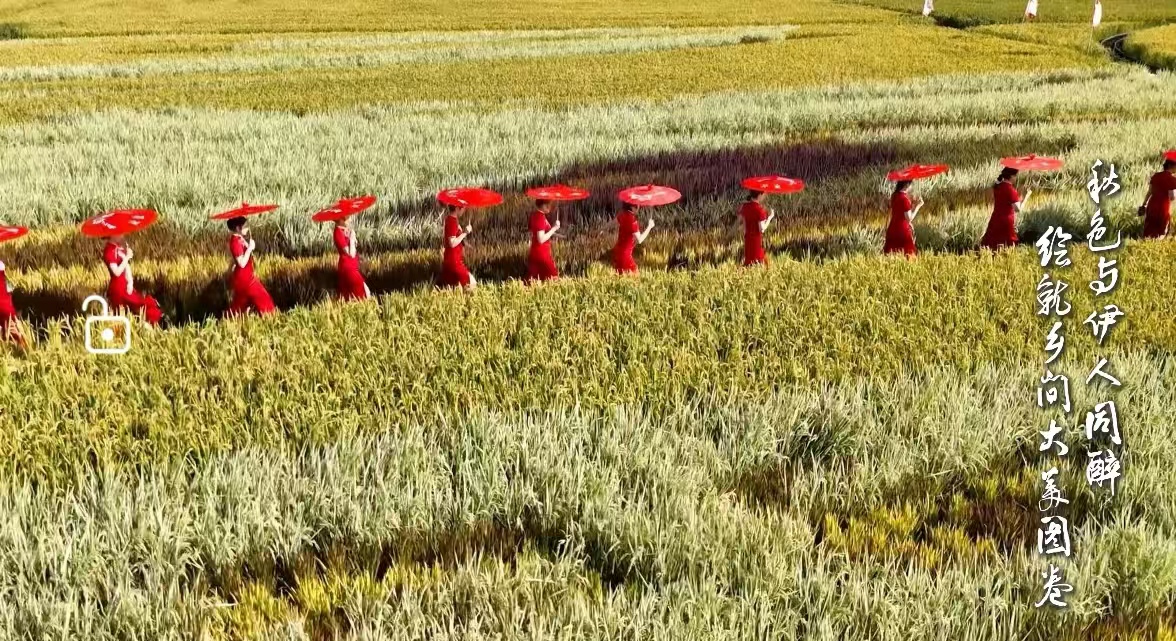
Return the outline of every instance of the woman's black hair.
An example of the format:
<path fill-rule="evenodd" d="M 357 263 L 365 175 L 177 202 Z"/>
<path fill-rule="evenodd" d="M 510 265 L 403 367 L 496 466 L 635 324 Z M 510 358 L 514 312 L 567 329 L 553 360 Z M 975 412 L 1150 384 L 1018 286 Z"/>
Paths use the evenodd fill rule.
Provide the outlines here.
<path fill-rule="evenodd" d="M 541 208 L 545 206 L 550 204 L 551 201 L 546 199 L 537 199 L 535 202 L 537 208 Z"/>
<path fill-rule="evenodd" d="M 235 233 L 241 229 L 247 222 L 245 217 L 235 217 L 227 220 L 227 226 L 229 230 Z"/>
<path fill-rule="evenodd" d="M 1005 167 L 1001 172 L 998 177 L 997 182 L 1002 182 L 1012 178 L 1018 175 L 1019 171 L 1018 169 L 1010 167 Z"/>
<path fill-rule="evenodd" d="M 753 190 L 748 190 L 746 199 L 749 201 L 755 200 L 762 196 L 764 192 Z"/>
<path fill-rule="evenodd" d="M 902 191 L 909 187 L 913 182 L 909 180 L 901 180 L 896 182 L 893 194 L 897 194 Z"/>
<path fill-rule="evenodd" d="M 1163 168 L 1166 172 L 1176 167 L 1176 160 L 1170 159 L 1166 159 L 1163 165 Z"/>

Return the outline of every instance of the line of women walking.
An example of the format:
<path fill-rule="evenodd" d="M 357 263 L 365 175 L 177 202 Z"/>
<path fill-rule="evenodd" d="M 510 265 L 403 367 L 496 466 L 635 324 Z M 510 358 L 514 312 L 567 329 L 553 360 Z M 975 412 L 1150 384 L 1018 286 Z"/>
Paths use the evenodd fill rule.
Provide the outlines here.
<path fill-rule="evenodd" d="M 138 315 L 148 324 L 157 325 L 164 316 L 156 299 L 136 289 L 131 263 L 134 253 L 125 240 L 127 234 L 145 229 L 157 220 L 157 213 L 150 210 L 118 210 L 90 218 L 79 227 L 83 235 L 107 239 L 101 255 L 110 277 L 106 298 L 113 309 Z M 278 209 L 277 205 L 245 205 L 211 217 L 225 222 L 229 231 L 228 248 L 231 259 L 228 280 L 232 295 L 228 311 L 231 317 L 252 311 L 263 316 L 275 312 L 273 300 L 254 270 L 256 247 L 247 218 Z M 464 188 L 441 191 L 437 199 L 447 208 L 442 230 L 442 263 L 438 282 L 447 287 L 475 288 L 477 282 L 464 262 L 464 244 L 473 231 L 471 224 L 462 225 L 461 218 L 469 209 L 495 206 L 503 202 L 502 195 L 486 189 Z M 556 208 L 558 202 L 582 200 L 590 195 L 586 190 L 561 185 L 526 190 L 536 204 L 527 224 L 531 242 L 527 257 L 528 281 L 548 281 L 559 277 L 551 246 L 562 226 Z M 639 269 L 633 255 L 635 248 L 646 241 L 656 225 L 651 215 L 642 227 L 639 218 L 640 209 L 677 203 L 682 194 L 670 187 L 647 185 L 622 190 L 617 196 L 624 205 L 616 217 L 617 237 L 611 253 L 611 263 L 618 274 L 635 274 Z M 1017 244 L 1015 215 L 1023 210 L 1033 192 L 1020 196 L 1013 182 L 1021 171 L 1049 171 L 1061 168 L 1061 160 L 1034 156 L 1002 159 L 1003 168 L 993 188 L 993 211 L 980 246 L 994 250 Z M 312 221 L 334 223 L 333 240 L 338 256 L 337 296 L 345 300 L 363 300 L 372 294 L 360 271 L 355 235 L 350 225 L 351 218 L 375 204 L 375 196 L 343 199 L 312 216 Z M 741 182 L 748 194 L 739 211 L 744 230 L 743 265 L 757 265 L 767 262 L 762 238 L 776 215 L 762 203 L 766 195 L 797 193 L 805 188 L 802 180 L 780 176 L 759 176 Z M 887 174 L 895 186 L 890 201 L 890 215 L 883 252 L 915 255 L 917 251 L 911 223 L 925 204 L 921 198 L 912 201 L 908 192 L 914 182 L 949 171 L 947 165 L 914 165 Z M 1151 177 L 1147 196 L 1138 214 L 1144 217 L 1144 237 L 1159 238 L 1168 234 L 1172 203 L 1176 198 L 1176 150 L 1165 152 L 1162 169 Z M 3 265 L 0 261 L 0 338 L 23 343 Z M 0 243 L 27 235 L 28 228 L 0 226 Z"/>

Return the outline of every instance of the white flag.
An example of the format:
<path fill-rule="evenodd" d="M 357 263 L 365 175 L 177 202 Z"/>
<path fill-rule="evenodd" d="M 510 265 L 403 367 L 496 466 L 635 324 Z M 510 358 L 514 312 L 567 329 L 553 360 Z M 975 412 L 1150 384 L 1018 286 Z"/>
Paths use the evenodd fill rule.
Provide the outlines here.
<path fill-rule="evenodd" d="M 1025 12 L 1026 18 L 1036 18 L 1038 10 L 1038 0 L 1028 0 Z"/>
<path fill-rule="evenodd" d="M 1093 20 L 1093 27 L 1097 28 L 1101 24 L 1103 12 L 1102 6 L 1100 0 L 1095 0 L 1095 4 Z"/>
<path fill-rule="evenodd" d="M 934 0 L 925 0 L 923 8 L 923 16 L 929 16 L 934 10 Z"/>

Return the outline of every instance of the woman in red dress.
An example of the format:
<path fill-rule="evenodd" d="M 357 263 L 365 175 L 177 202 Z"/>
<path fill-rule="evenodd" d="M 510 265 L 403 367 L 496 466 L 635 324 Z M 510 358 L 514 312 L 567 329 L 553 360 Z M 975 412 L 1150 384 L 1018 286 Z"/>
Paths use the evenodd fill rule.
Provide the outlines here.
<path fill-rule="evenodd" d="M 147 323 L 153 326 L 160 322 L 162 314 L 157 301 L 151 296 L 141 294 L 135 290 L 130 261 L 134 255 L 122 236 L 115 236 L 108 240 L 103 251 L 103 259 L 110 275 L 110 281 L 107 293 L 109 305 L 116 310 L 126 310 L 134 314 L 142 314 Z"/>
<path fill-rule="evenodd" d="M 763 246 L 763 235 L 774 218 L 774 212 L 767 209 L 761 203 L 763 192 L 749 191 L 747 197 L 740 210 L 740 215 L 743 220 L 745 229 L 744 238 L 744 258 L 743 265 L 748 266 L 762 264 L 766 264 L 767 261 Z"/>
<path fill-rule="evenodd" d="M 891 215 L 886 234 L 884 253 L 903 253 L 908 256 L 913 256 L 917 253 L 911 221 L 915 218 L 924 204 L 921 197 L 913 207 L 911 200 L 907 192 L 912 182 L 907 180 L 897 182 L 890 201 L 890 209 Z"/>
<path fill-rule="evenodd" d="M 1143 236 L 1147 238 L 1163 238 L 1167 233 L 1170 225 L 1171 211 L 1171 204 L 1176 198 L 1176 159 L 1169 158 L 1164 161 L 1163 170 L 1153 175 L 1151 179 L 1147 198 L 1139 211 L 1140 215 L 1145 217 Z"/>
<path fill-rule="evenodd" d="M 341 300 L 364 300 L 372 295 L 359 269 L 359 263 L 357 255 L 355 234 L 349 225 L 350 217 L 346 217 L 335 221 L 333 240 L 339 256 L 338 267 L 338 280 L 337 285 L 338 295 Z"/>
<path fill-rule="evenodd" d="M 561 228 L 561 224 L 557 216 L 554 226 L 548 222 L 547 216 L 553 209 L 552 201 L 536 200 L 536 209 L 531 215 L 529 221 L 529 229 L 531 240 L 528 258 L 528 281 L 546 281 L 558 278 L 558 271 L 551 253 L 550 241 Z"/>
<path fill-rule="evenodd" d="M 473 289 L 476 285 L 476 280 L 470 272 L 464 262 L 464 240 L 472 231 L 472 226 L 467 224 L 463 231 L 458 217 L 465 212 L 464 208 L 448 205 L 443 227 L 443 257 L 440 281 L 444 287 L 461 287 L 467 290 Z"/>
<path fill-rule="evenodd" d="M 995 251 L 1002 247 L 1015 245 L 1018 241 L 1015 219 L 1017 213 L 1023 211 L 1033 193 L 1029 190 L 1022 200 L 1011 180 L 1020 172 L 1014 168 L 1004 168 L 993 188 L 994 198 L 994 209 L 980 245 Z"/>
<path fill-rule="evenodd" d="M 655 223 L 651 216 L 644 231 L 641 230 L 636 214 L 638 207 L 627 203 L 617 217 L 618 231 L 617 242 L 612 252 L 614 268 L 618 274 L 634 274 L 638 273 L 638 267 L 633 257 L 633 252 L 636 246 L 643 243 L 653 228 Z"/>
<path fill-rule="evenodd" d="M 6 265 L 0 260 L 0 340 L 11 341 L 23 347 L 25 343 L 17 323 L 17 314 L 10 294 L 13 290 L 6 280 Z"/>
<path fill-rule="evenodd" d="M 260 315 L 267 315 L 276 311 L 273 301 L 264 286 L 254 273 L 253 255 L 255 248 L 255 240 L 245 237 L 250 233 L 246 226 L 247 220 L 243 217 L 237 217 L 228 221 L 227 225 L 232 234 L 229 241 L 229 246 L 233 261 L 230 283 L 233 294 L 229 309 L 229 316 L 240 316 L 251 308 Z"/>

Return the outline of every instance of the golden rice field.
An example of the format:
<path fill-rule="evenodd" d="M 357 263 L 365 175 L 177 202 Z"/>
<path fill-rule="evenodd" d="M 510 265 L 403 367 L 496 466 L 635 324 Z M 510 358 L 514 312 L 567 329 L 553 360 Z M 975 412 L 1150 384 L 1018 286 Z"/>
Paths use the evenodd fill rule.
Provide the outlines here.
<path fill-rule="evenodd" d="M 1164 51 L 1170 1 L 1105 0 L 1107 27 L 1092 32 L 1086 0 L 1041 0 L 1041 22 L 1022 24 L 1023 0 L 938 0 L 934 18 L 919 16 L 920 2 L 541 1 L 409 2 L 0 0 L 0 222 L 32 226 L 29 237 L 0 246 L 29 348 L 0 346 L 0 639 L 679 639 L 1045 640 L 1176 638 L 1176 483 L 1169 426 L 1176 407 L 1172 353 L 1176 343 L 1176 243 L 1142 239 L 1137 209 L 1163 149 L 1176 147 L 1176 75 L 1113 61 L 1097 38 L 1127 31 L 1129 53 Z M 1093 208 L 1084 188 L 1094 161 L 1115 162 L 1124 190 L 1103 207 L 1112 229 L 1123 231 L 1122 282 L 1110 299 L 1128 314 L 1101 349 L 1083 320 L 1097 305 L 1088 287 L 1098 259 L 1075 250 L 1062 370 L 1073 378 L 1073 416 L 1036 408 L 1048 322 L 1035 314 L 1034 289 L 1043 271 L 1032 248 L 978 253 L 1000 157 L 1030 153 L 1064 157 L 1064 171 L 1019 177 L 1035 196 L 1017 226 L 1027 243 L 1059 223 L 1083 240 Z M 133 350 L 120 357 L 95 357 L 82 350 L 81 299 L 106 287 L 99 246 L 73 230 L 89 214 L 125 206 L 158 208 L 162 222 L 134 237 L 136 285 L 159 297 L 169 321 L 161 331 L 135 330 Z M 284 313 L 271 318 L 225 321 L 225 231 L 207 215 L 244 201 L 281 203 L 280 211 L 254 220 L 259 273 Z M 434 289 L 441 221 L 432 194 L 455 184 L 488 185 L 508 195 L 504 205 L 475 213 L 466 259 L 483 286 L 469 294 Z M 328 301 L 335 276 L 329 233 L 307 217 L 339 197 L 363 192 L 381 197 L 356 223 L 363 271 L 379 300 L 349 305 Z M 641 276 L 619 279 L 602 260 L 614 237 L 615 190 L 651 180 L 680 188 L 682 202 L 653 212 L 659 225 L 637 255 Z M 1076 554 L 1061 564 L 1072 587 L 1067 610 L 1036 609 L 1046 563 L 1035 551 L 1042 470 L 1059 466 Z M 557 181 L 591 188 L 594 197 L 564 208 L 554 254 L 565 279 L 525 286 L 527 186 Z M 914 188 L 928 203 L 915 223 L 918 259 L 880 257 L 890 169 L 915 162 L 948 162 L 953 171 Z M 768 199 L 779 216 L 765 238 L 770 266 L 740 268 L 739 179 L 776 172 L 805 179 L 805 193 Z M 1082 417 L 1094 402 L 1115 399 L 1125 440 L 1125 470 L 1114 495 L 1087 487 Z M 1082 384 L 1096 354 L 1108 356 L 1122 389 L 1099 389 Z M 1037 448 L 1050 418 L 1064 424 L 1070 455 L 1060 459 Z"/>

